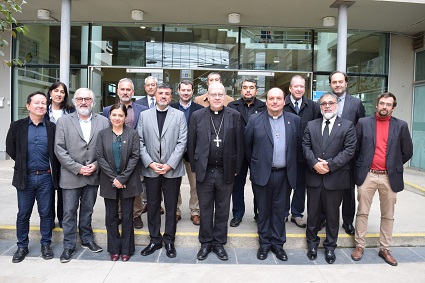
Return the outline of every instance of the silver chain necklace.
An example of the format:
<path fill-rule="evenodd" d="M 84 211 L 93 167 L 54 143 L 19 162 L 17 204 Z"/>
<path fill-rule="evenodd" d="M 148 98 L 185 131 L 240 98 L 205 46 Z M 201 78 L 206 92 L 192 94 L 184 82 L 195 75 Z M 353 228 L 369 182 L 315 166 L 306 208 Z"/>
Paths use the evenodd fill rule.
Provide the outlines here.
<path fill-rule="evenodd" d="M 216 147 L 219 147 L 219 143 L 223 141 L 220 139 L 219 138 L 219 133 L 221 129 L 224 119 L 224 112 L 223 114 L 220 125 L 218 131 L 216 130 L 211 114 L 210 117 L 214 131 L 215 131 L 216 137 L 213 141 L 216 142 Z"/>
<path fill-rule="evenodd" d="M 275 125 L 276 121 L 279 117 L 275 118 L 274 116 L 273 119 L 273 123 L 271 123 L 271 125 L 275 134 L 276 138 L 279 139 L 280 137 L 280 132 L 276 129 Z"/>

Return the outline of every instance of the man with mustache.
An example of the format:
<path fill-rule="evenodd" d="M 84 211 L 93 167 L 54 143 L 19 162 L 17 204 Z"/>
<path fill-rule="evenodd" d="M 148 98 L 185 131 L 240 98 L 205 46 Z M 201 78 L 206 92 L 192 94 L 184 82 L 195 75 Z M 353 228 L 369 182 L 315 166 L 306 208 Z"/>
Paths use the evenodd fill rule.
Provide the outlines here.
<path fill-rule="evenodd" d="M 76 112 L 66 115 L 59 119 L 56 128 L 55 153 L 61 165 L 60 179 L 59 184 L 63 189 L 63 206 L 64 210 L 63 227 L 64 240 L 63 241 L 64 249 L 59 261 L 63 263 L 69 262 L 76 251 L 77 229 L 77 213 L 79 208 L 78 227 L 80 239 L 82 243 L 82 247 L 88 249 L 92 252 L 101 252 L 102 248 L 95 243 L 91 224 L 92 220 L 92 215 L 97 196 L 99 182 L 98 167 L 96 157 L 96 141 L 98 132 L 103 129 L 108 127 L 109 123 L 108 119 L 92 111 L 95 104 L 93 92 L 89 89 L 85 88 L 79 88 L 74 95 L 73 102 L 76 107 Z"/>

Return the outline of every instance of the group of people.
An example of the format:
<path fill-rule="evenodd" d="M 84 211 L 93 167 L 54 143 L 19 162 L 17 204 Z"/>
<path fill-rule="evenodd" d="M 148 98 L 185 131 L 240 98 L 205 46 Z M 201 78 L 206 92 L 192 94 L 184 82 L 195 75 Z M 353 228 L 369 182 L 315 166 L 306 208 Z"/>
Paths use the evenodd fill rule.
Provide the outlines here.
<path fill-rule="evenodd" d="M 379 190 L 381 206 L 381 231 L 379 256 L 392 265 L 398 264 L 389 251 L 393 225 L 396 193 L 403 190 L 403 165 L 412 157 L 413 147 L 407 124 L 391 115 L 398 102 L 392 93 L 383 93 L 377 98 L 375 115 L 365 117 L 365 110 L 360 100 L 346 93 L 348 78 L 344 72 L 335 71 L 328 77 L 332 92 L 323 93 L 317 103 L 305 97 L 305 79 L 298 75 L 291 78 L 288 96 L 279 88 L 273 88 L 266 92 L 265 103 L 256 98 L 258 87 L 255 80 L 245 79 L 241 85 L 241 98 L 235 101 L 227 95 L 218 73 L 210 73 L 207 80 L 208 92 L 192 100 L 194 88 L 192 82 L 184 80 L 178 84 L 179 101 L 172 103 L 173 87 L 152 77 L 145 78 L 146 97 L 133 102 L 134 86 L 129 78 L 120 79 L 117 86 L 118 103 L 104 108 L 103 115 L 92 112 L 95 102 L 93 92 L 86 88 L 77 89 L 72 100 L 75 108 L 69 105 L 67 87 L 62 83 L 54 83 L 46 96 L 42 91 L 29 94 L 26 106 L 30 116 L 12 123 L 6 139 L 6 151 L 15 162 L 13 182 L 18 194 L 17 247 L 12 262 L 22 262 L 28 252 L 29 219 L 36 199 L 40 216 L 41 254 L 44 259 L 54 258 L 50 247 L 55 215 L 55 189 L 58 193 L 57 216 L 64 235 L 61 263 L 69 262 L 76 251 L 78 230 L 82 246 L 93 252 L 101 252 L 102 248 L 96 244 L 91 226 L 93 209 L 99 188 L 105 204 L 108 251 L 112 261 L 128 261 L 135 252 L 134 228 L 143 228 L 141 214 L 147 211 L 150 242 L 140 253 L 145 257 L 164 247 L 169 258 L 176 257 L 175 239 L 177 222 L 181 219 L 181 203 L 180 187 L 183 175 L 187 174 L 190 187 L 189 207 L 193 224 L 199 226 L 199 241 L 201 246 L 197 254 L 197 260 L 205 260 L 212 250 L 220 260 L 228 260 L 228 255 L 224 247 L 227 242 L 230 205 L 232 200 L 231 227 L 239 227 L 245 213 L 244 189 L 249 168 L 254 198 L 254 217 L 257 222 L 259 240 L 258 259 L 265 260 L 271 250 L 279 260 L 286 261 L 288 257 L 283 247 L 286 241 L 285 226 L 291 210 L 291 221 L 301 228 L 306 228 L 307 258 L 316 260 L 320 229 L 326 226 L 325 259 L 329 264 L 335 263 L 341 204 L 345 233 L 355 236 L 356 247 L 352 255 L 353 260 L 360 260 L 364 251 L 368 216 L 374 193 Z M 356 205 L 354 195 L 355 185 L 358 186 L 358 205 L 355 229 L 353 224 Z M 165 230 L 161 233 L 161 215 L 165 211 Z M 307 222 L 303 217 L 307 193 Z"/>

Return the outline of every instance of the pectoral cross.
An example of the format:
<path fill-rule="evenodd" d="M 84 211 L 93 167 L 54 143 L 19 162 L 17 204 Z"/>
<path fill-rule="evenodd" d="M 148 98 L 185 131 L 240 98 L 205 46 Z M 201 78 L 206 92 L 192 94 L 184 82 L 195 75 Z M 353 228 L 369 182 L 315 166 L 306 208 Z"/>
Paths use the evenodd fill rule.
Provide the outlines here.
<path fill-rule="evenodd" d="M 216 139 L 212 140 L 215 142 L 216 142 L 216 146 L 219 147 L 219 142 L 222 142 L 221 138 L 220 140 L 217 134 Z"/>

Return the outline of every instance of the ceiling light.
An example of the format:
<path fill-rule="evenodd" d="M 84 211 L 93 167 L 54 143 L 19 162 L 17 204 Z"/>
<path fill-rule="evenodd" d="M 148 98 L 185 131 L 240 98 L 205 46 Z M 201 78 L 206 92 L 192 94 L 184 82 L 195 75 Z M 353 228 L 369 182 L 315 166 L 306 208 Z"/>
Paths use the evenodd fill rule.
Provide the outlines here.
<path fill-rule="evenodd" d="M 133 20 L 138 21 L 142 21 L 143 19 L 144 12 L 140 10 L 132 10 L 131 17 Z"/>
<path fill-rule="evenodd" d="M 146 29 L 146 26 L 142 26 L 144 25 L 140 26 L 141 29 Z"/>
<path fill-rule="evenodd" d="M 37 16 L 39 19 L 48 20 L 50 19 L 50 11 L 45 9 L 38 9 L 37 14 Z"/>
<path fill-rule="evenodd" d="M 240 14 L 236 13 L 231 13 L 229 14 L 228 15 L 228 22 L 231 23 L 240 23 Z"/>
<path fill-rule="evenodd" d="M 335 26 L 335 24 L 336 18 L 332 16 L 328 16 L 323 18 L 323 26 L 326 27 L 331 27 Z"/>

